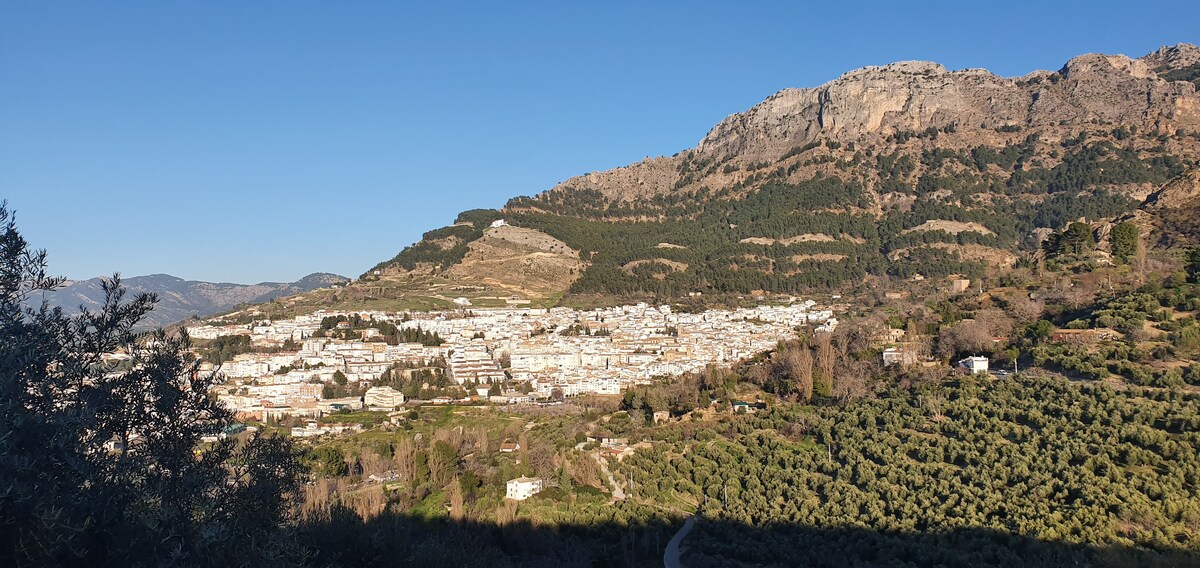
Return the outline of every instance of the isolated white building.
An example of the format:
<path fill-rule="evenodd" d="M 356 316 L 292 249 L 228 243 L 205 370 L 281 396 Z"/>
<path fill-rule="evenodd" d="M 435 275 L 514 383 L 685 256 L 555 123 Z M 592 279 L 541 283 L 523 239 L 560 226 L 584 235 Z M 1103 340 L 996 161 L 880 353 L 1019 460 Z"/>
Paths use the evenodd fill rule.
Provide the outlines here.
<path fill-rule="evenodd" d="M 539 478 L 520 477 L 507 482 L 507 489 L 506 498 L 516 500 L 525 500 L 542 490 L 543 486 L 543 481 Z"/>
<path fill-rule="evenodd" d="M 966 373 L 973 374 L 988 373 L 989 369 L 989 360 L 987 357 L 975 356 L 963 359 L 959 361 L 959 367 L 965 370 Z"/>
<path fill-rule="evenodd" d="M 392 409 L 404 404 L 405 398 L 403 394 L 389 386 L 376 386 L 368 389 L 364 394 L 364 402 L 365 406 L 373 408 L 385 408 Z"/>

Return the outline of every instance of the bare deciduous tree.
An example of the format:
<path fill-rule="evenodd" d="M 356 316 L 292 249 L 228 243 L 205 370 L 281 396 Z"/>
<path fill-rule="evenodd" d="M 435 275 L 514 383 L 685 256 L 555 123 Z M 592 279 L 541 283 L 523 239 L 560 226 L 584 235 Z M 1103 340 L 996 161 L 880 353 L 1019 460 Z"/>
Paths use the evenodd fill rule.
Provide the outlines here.
<path fill-rule="evenodd" d="M 567 465 L 569 474 L 572 480 L 576 485 L 587 486 L 598 488 L 602 487 L 601 471 L 594 458 L 589 455 L 584 454 L 580 454 L 568 461 Z"/>
<path fill-rule="evenodd" d="M 459 477 L 455 476 L 451 481 L 447 488 L 449 498 L 450 508 L 449 513 L 452 520 L 461 520 L 465 515 L 463 493 Z"/>
<path fill-rule="evenodd" d="M 976 311 L 976 321 L 980 323 L 991 337 L 1007 337 L 1012 333 L 1015 324 L 1014 320 L 1001 310 L 993 308 L 987 308 Z"/>
<path fill-rule="evenodd" d="M 518 503 L 515 501 L 506 499 L 496 510 L 496 523 L 502 526 L 512 523 L 516 518 Z"/>
<path fill-rule="evenodd" d="M 806 345 L 802 345 L 795 353 L 792 368 L 796 381 L 797 393 L 801 400 L 807 402 L 812 400 L 814 386 L 813 369 L 813 358 L 810 350 Z"/>
<path fill-rule="evenodd" d="M 820 374 L 820 378 L 824 385 L 826 392 L 832 392 L 835 381 L 834 374 L 836 366 L 836 356 L 829 333 L 819 333 L 815 335 L 817 349 L 816 364 Z"/>
<path fill-rule="evenodd" d="M 396 472 L 400 480 L 404 482 L 412 482 L 416 477 L 416 461 L 417 445 L 412 439 L 406 436 L 397 441 L 393 448 L 393 468 Z"/>
<path fill-rule="evenodd" d="M 874 364 L 868 361 L 860 361 L 844 360 L 838 369 L 838 376 L 834 389 L 834 395 L 843 402 L 864 398 L 871 394 L 870 378 L 875 368 Z"/>
<path fill-rule="evenodd" d="M 546 479 L 553 478 L 559 467 L 559 457 L 554 448 L 545 444 L 540 444 L 529 450 L 527 463 L 532 470 L 535 476 L 541 477 Z"/>
<path fill-rule="evenodd" d="M 471 437 L 473 444 L 473 451 L 481 453 L 486 453 L 489 449 L 489 439 L 487 430 L 481 427 L 480 428 L 476 428 L 471 431 Z"/>
<path fill-rule="evenodd" d="M 1009 295 L 1004 298 L 1005 308 L 1008 314 L 1018 322 L 1023 323 L 1029 323 L 1040 319 L 1045 309 L 1044 303 L 1029 298 L 1027 294 L 1022 293 Z"/>
<path fill-rule="evenodd" d="M 962 321 L 950 327 L 943 328 L 939 334 L 938 341 L 938 352 L 945 357 L 952 357 L 961 353 L 979 353 L 992 350 L 992 336 L 985 325 L 977 321 Z"/>
<path fill-rule="evenodd" d="M 391 460 L 386 459 L 374 452 L 370 451 L 364 451 L 360 460 L 363 476 L 380 475 L 390 470 L 392 464 Z"/>

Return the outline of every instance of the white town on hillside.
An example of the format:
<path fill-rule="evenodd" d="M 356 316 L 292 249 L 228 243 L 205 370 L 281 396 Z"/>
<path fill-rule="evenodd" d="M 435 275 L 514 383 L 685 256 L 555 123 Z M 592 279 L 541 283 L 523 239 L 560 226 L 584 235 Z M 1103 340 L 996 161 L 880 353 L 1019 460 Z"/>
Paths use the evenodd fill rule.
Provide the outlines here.
<path fill-rule="evenodd" d="M 727 365 L 771 348 L 780 340 L 795 336 L 798 326 L 808 326 L 819 332 L 829 332 L 838 324 L 831 310 L 818 308 L 812 299 L 781 305 L 690 313 L 674 313 L 669 306 L 632 305 L 587 311 L 564 308 L 542 309 L 477 309 L 472 311 L 407 313 L 320 311 L 286 320 L 263 320 L 245 324 L 217 325 L 210 323 L 186 328 L 191 338 L 212 340 L 222 336 L 247 335 L 254 347 L 274 353 L 243 353 L 217 367 L 207 366 L 225 376 L 215 395 L 234 412 L 264 420 L 289 416 L 312 419 L 344 409 L 392 410 L 405 403 L 403 394 L 384 385 L 371 388 L 361 396 L 323 399 L 323 386 L 340 372 L 349 386 L 365 387 L 379 381 L 384 373 L 440 366 L 448 379 L 470 397 L 500 404 L 528 403 L 540 399 L 570 397 L 588 393 L 616 395 L 632 385 L 649 383 L 654 377 L 671 376 L 700 370 L 711 364 Z M 353 316 L 371 324 L 390 323 L 398 328 L 439 334 L 444 343 L 436 347 L 415 343 L 387 344 L 373 326 L 339 334 L 350 339 L 323 337 L 318 331 L 326 317 Z M 449 404 L 453 399 L 439 396 L 428 402 Z M 280 351 L 286 345 L 300 347 L 297 352 Z"/>

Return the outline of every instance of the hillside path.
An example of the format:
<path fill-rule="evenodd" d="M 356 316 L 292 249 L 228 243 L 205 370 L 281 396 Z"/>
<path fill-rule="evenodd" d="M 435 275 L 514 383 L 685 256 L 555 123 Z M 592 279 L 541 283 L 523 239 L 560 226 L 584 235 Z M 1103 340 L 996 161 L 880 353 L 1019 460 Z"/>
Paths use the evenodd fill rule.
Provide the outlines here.
<path fill-rule="evenodd" d="M 613 475 L 607 466 L 606 460 L 594 453 L 591 453 L 592 457 L 597 462 L 612 488 L 612 496 L 615 501 L 620 500 L 624 500 L 626 496 L 623 489 L 617 484 Z"/>
<path fill-rule="evenodd" d="M 681 543 L 690 531 L 695 527 L 695 516 L 689 516 L 684 525 L 672 538 L 669 542 L 664 553 L 663 560 L 665 568 L 682 568 L 681 559 Z"/>
<path fill-rule="evenodd" d="M 613 501 L 624 500 L 626 496 L 624 490 L 616 482 L 614 477 L 608 468 L 606 460 L 593 451 L 589 453 L 599 466 L 602 472 L 605 476 L 612 489 L 612 493 Z M 575 449 L 582 451 L 587 442 L 581 442 L 576 444 Z"/>

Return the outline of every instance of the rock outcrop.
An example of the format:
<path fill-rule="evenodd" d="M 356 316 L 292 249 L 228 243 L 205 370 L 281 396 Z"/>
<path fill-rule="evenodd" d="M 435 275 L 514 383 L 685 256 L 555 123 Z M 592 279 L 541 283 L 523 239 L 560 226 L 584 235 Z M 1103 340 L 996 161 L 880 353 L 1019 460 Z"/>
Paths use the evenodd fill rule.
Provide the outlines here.
<path fill-rule="evenodd" d="M 1189 171 L 1165 184 L 1146 199 L 1143 208 L 1148 210 L 1167 209 L 1175 209 L 1200 206 L 1200 167 Z"/>
<path fill-rule="evenodd" d="M 1156 51 L 1141 58 L 1146 63 L 1157 71 L 1181 69 L 1200 64 L 1200 47 L 1189 44 L 1178 44 L 1174 46 L 1165 46 Z"/>
<path fill-rule="evenodd" d="M 816 88 L 786 89 L 714 126 L 695 148 L 606 171 L 577 176 L 535 196 L 513 198 L 503 209 L 466 211 L 455 225 L 431 231 L 357 287 L 363 302 L 387 300 L 403 307 L 464 299 L 479 307 L 524 303 L 550 306 L 568 296 L 587 303 L 613 297 L 651 299 L 778 292 L 851 289 L 876 277 L 903 279 L 986 273 L 1039 254 L 1039 242 L 1073 221 L 1088 222 L 1104 236 L 1118 222 L 1134 220 L 1157 246 L 1200 243 L 1200 201 L 1196 171 L 1200 164 L 1200 48 L 1179 44 L 1134 60 L 1122 55 L 1082 54 L 1059 68 L 1005 79 L 980 68 L 952 71 L 935 63 L 912 61 L 855 70 Z"/>
<path fill-rule="evenodd" d="M 1200 48 L 1182 43 L 1134 60 L 1123 55 L 1088 54 L 1073 58 L 1057 72 L 1036 71 L 1022 77 L 1002 78 L 982 69 L 950 71 L 937 63 L 910 61 L 857 69 L 816 88 L 786 88 L 742 113 L 731 115 L 715 126 L 695 148 L 670 158 L 657 158 L 605 172 L 592 173 L 567 180 L 550 191 L 591 188 L 613 199 L 653 196 L 677 189 L 706 185 L 711 188 L 733 185 L 739 178 L 714 174 L 709 180 L 687 178 L 680 168 L 686 160 L 742 163 L 776 160 L 787 151 L 822 140 L 841 142 L 874 142 L 899 133 L 917 133 L 931 129 L 957 132 L 965 137 L 977 133 L 994 136 L 997 128 L 1064 129 L 1107 123 L 1171 133 L 1179 129 L 1191 132 L 1200 130 L 1200 97 L 1194 84 L 1163 79 L 1160 71 L 1186 67 L 1200 61 Z"/>

